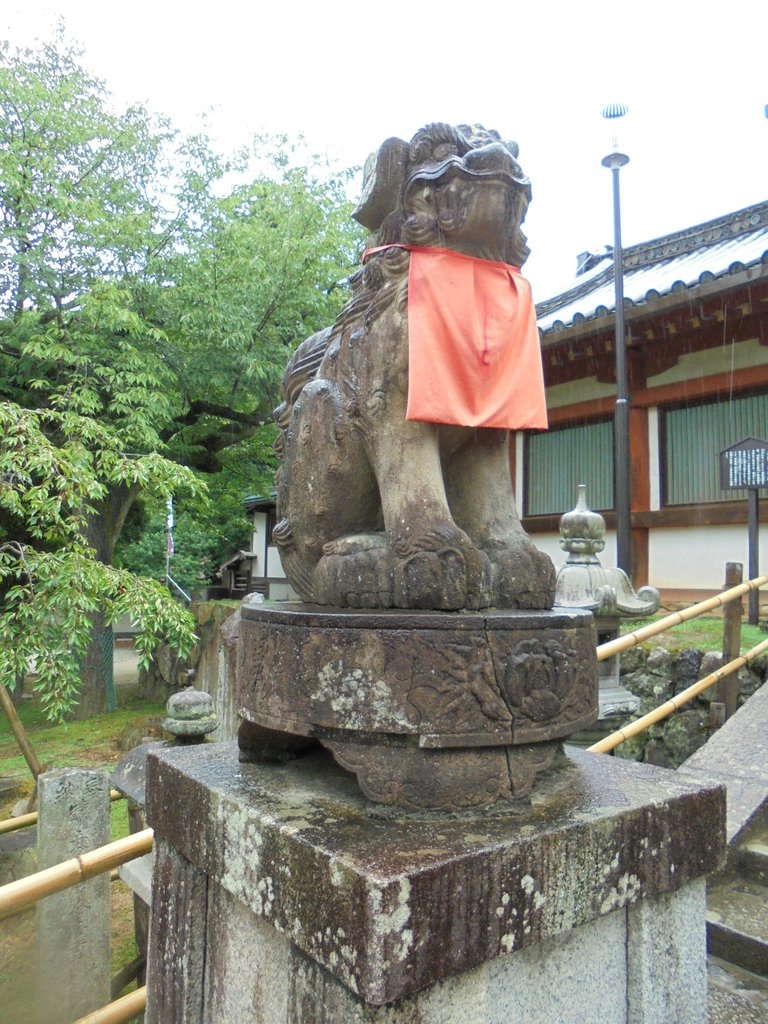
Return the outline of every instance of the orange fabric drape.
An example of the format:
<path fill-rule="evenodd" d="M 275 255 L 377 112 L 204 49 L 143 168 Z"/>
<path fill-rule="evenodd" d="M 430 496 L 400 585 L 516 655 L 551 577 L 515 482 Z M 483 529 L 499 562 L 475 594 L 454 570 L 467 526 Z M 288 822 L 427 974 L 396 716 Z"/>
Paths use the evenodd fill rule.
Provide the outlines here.
<path fill-rule="evenodd" d="M 410 250 L 408 293 L 409 349 L 409 386 L 407 419 L 451 425 L 508 429 L 547 429 L 547 419 L 540 345 L 530 286 L 518 269 L 504 263 L 475 258 L 446 249 L 397 246 Z"/>

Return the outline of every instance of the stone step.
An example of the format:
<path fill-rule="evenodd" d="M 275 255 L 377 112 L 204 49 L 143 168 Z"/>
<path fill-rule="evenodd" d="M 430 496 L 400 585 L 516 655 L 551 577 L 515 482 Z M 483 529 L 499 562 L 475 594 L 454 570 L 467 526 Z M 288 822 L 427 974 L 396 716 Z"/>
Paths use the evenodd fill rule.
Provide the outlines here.
<path fill-rule="evenodd" d="M 0 838 L 0 855 L 15 852 L 15 851 L 35 847 L 37 842 L 37 826 L 31 826 L 15 831 L 3 834 Z"/>
<path fill-rule="evenodd" d="M 728 876 L 715 880 L 709 889 L 707 900 L 707 926 L 708 948 L 710 954 L 762 976 L 768 977 L 768 887 L 738 876 Z"/>
<path fill-rule="evenodd" d="M 0 801 L 8 800 L 15 796 L 24 785 L 27 780 L 21 777 L 0 777 Z"/>
<path fill-rule="evenodd" d="M 750 829 L 740 842 L 731 859 L 734 867 L 738 873 L 749 880 L 768 887 L 768 821 L 764 818 Z"/>
<path fill-rule="evenodd" d="M 764 979 L 726 963 L 711 955 L 708 960 L 708 1024 L 766 1024 L 768 1020 L 768 984 Z"/>

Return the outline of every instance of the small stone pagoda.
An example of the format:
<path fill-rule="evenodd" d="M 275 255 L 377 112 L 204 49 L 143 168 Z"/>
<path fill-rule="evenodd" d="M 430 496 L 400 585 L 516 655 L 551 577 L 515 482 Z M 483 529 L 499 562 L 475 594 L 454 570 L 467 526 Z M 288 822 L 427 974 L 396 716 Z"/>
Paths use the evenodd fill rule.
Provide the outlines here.
<path fill-rule="evenodd" d="M 556 606 L 587 609 L 594 614 L 598 645 L 618 637 L 622 619 L 646 617 L 655 613 L 660 605 L 659 591 L 648 585 L 635 592 L 626 573 L 618 567 L 604 567 L 597 556 L 605 547 L 605 519 L 587 506 L 586 485 L 579 484 L 576 508 L 562 516 L 560 522 L 561 546 L 567 553 L 566 562 L 558 569 L 555 600 Z M 620 654 L 599 663 L 599 720 L 632 714 L 639 710 L 640 700 L 620 684 Z"/>

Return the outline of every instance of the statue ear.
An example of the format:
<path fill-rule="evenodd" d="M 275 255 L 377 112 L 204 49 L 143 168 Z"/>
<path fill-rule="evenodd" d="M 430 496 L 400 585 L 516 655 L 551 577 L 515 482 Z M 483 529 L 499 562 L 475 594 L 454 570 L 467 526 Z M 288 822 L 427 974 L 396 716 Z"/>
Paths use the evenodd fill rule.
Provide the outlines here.
<path fill-rule="evenodd" d="M 377 151 L 369 156 L 365 164 L 362 196 L 353 216 L 358 222 L 373 232 L 379 228 L 387 215 L 399 206 L 401 193 L 408 161 L 408 143 L 398 138 L 388 138 Z"/>

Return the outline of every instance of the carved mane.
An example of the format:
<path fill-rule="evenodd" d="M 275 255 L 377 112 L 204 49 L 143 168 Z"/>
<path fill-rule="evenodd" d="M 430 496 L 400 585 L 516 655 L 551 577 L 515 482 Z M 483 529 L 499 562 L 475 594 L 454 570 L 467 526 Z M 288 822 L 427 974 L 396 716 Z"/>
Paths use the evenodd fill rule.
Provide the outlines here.
<path fill-rule="evenodd" d="M 509 202 L 518 204 L 515 237 L 510 240 L 511 261 L 520 266 L 529 255 L 525 237 L 520 228 L 531 195 L 529 182 L 516 160 L 519 150 L 516 142 L 502 140 L 498 132 L 487 130 L 479 125 L 453 126 L 437 122 L 419 130 L 408 143 L 396 138 L 388 139 L 366 162 L 362 199 L 352 216 L 371 231 L 367 244 L 368 249 L 399 243 L 424 247 L 445 246 L 445 212 L 429 198 L 453 163 L 474 149 L 492 142 L 501 143 L 511 156 L 512 174 Z M 304 386 L 315 377 L 324 358 L 348 343 L 354 334 L 368 327 L 394 303 L 404 308 L 407 302 L 407 285 L 410 257 L 407 251 L 395 248 L 370 255 L 364 266 L 350 279 L 352 296 L 332 327 L 317 333 L 301 344 L 288 364 L 281 387 L 283 402 L 273 415 L 282 432 L 288 427 L 293 407 Z M 279 438 L 275 449 L 281 454 L 282 442 Z M 461 217 L 461 211 L 453 211 L 455 219 Z M 459 230 L 461 223 L 455 222 L 452 229 Z"/>

